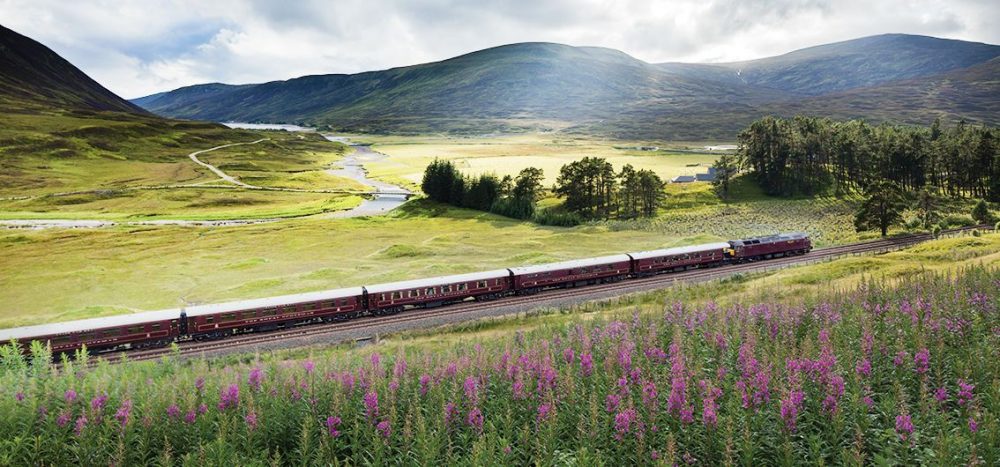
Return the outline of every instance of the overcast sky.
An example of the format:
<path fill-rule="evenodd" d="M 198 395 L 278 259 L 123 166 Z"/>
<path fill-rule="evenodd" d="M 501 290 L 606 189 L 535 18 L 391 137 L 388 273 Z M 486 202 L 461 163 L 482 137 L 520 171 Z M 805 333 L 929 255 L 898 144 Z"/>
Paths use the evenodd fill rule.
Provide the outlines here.
<path fill-rule="evenodd" d="M 780 54 L 799 48 L 882 33 L 899 32 L 1000 44 L 1000 0 L 683 0 L 679 1 L 653 0 L 421 0 L 399 1 L 363 0 L 135 0 L 0 0 L 0 24 L 46 44 L 117 94 L 130 98 L 204 82 L 248 83 L 291 78 L 309 74 L 358 72 L 433 61 L 488 47 L 515 42 L 542 41 L 615 48 L 648 62 L 679 61 L 713 62 L 742 60 Z"/>

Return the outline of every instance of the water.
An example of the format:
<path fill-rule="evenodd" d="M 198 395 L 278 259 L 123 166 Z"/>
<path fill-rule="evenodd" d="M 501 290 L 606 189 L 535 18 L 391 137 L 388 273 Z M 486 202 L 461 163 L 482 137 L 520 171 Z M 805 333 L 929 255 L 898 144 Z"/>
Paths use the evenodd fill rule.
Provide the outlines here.
<path fill-rule="evenodd" d="M 286 124 L 272 124 L 254 123 L 232 122 L 220 122 L 225 126 L 236 129 L 267 130 L 280 130 L 302 132 L 315 132 L 315 128 L 304 127 L 296 125 Z"/>

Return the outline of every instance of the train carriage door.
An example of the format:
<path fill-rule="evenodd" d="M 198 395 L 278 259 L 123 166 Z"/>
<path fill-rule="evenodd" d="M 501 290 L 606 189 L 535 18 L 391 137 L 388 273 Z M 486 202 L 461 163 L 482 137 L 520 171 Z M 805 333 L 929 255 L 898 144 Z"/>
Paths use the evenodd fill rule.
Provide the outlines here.
<path fill-rule="evenodd" d="M 180 316 L 180 335 L 188 335 L 188 321 L 186 311 L 182 309 Z"/>

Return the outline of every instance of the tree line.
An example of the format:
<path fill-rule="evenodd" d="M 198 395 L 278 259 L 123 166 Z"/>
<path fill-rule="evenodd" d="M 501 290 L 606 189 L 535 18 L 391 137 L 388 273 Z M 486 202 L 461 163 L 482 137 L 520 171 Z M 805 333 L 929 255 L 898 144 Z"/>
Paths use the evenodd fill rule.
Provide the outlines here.
<path fill-rule="evenodd" d="M 887 182 L 905 191 L 916 191 L 927 185 L 949 196 L 982 198 L 1000 202 L 1000 145 L 996 128 L 971 125 L 961 122 L 947 129 L 937 119 L 929 128 L 884 124 L 873 126 L 859 120 L 837 122 L 827 119 L 798 116 L 792 119 L 766 117 L 756 121 L 739 134 L 739 147 L 735 159 L 727 161 L 742 169 L 749 170 L 766 193 L 781 196 L 818 194 L 832 188 L 837 195 L 870 191 L 869 187 L 882 186 Z"/>
<path fill-rule="evenodd" d="M 464 177 L 451 161 L 436 159 L 426 167 L 421 185 L 422 190 L 432 200 L 456 206 L 486 211 L 518 219 L 532 219 L 540 223 L 552 225 L 574 225 L 588 219 L 632 218 L 655 215 L 664 200 L 664 182 L 654 172 L 627 165 L 617 172 L 609 161 L 597 157 L 586 157 L 563 166 L 552 192 L 565 200 L 558 209 L 537 210 L 536 203 L 544 195 L 544 173 L 541 169 L 530 167 L 522 170 L 516 177 L 485 174 L 473 177 Z"/>

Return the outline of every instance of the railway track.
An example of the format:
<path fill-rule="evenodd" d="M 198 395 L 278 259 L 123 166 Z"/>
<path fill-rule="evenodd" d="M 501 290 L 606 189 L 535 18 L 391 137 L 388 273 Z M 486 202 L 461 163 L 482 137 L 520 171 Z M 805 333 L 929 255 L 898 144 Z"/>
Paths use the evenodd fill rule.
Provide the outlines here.
<path fill-rule="evenodd" d="M 754 273 L 782 269 L 790 266 L 827 261 L 844 256 L 885 253 L 921 243 L 934 238 L 929 234 L 912 235 L 817 249 L 808 254 L 712 268 L 694 269 L 648 277 L 582 287 L 551 290 L 532 295 L 507 297 L 493 301 L 466 302 L 438 308 L 409 311 L 394 315 L 375 317 L 367 316 L 348 321 L 300 326 L 278 331 L 238 335 L 216 341 L 198 342 L 192 341 L 179 343 L 177 353 L 181 356 L 220 354 L 233 349 L 251 350 L 263 348 L 291 347 L 273 344 L 297 340 L 303 344 L 322 342 L 360 340 L 372 337 L 371 328 L 394 331 L 442 324 L 447 321 L 452 323 L 484 316 L 510 314 L 548 306 L 556 306 L 602 299 L 665 288 L 681 282 L 696 283 L 719 279 L 743 273 Z M 101 356 L 112 363 L 126 359 L 130 361 L 154 359 L 175 353 L 170 347 L 127 352 Z M 942 232 L 944 234 L 958 234 L 978 227 L 969 227 Z"/>

